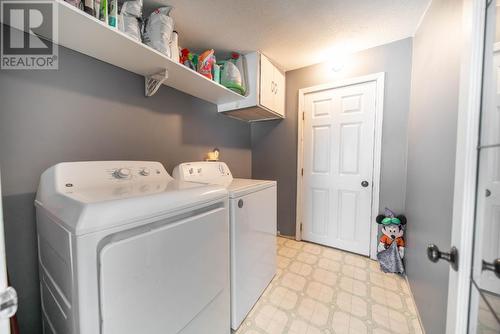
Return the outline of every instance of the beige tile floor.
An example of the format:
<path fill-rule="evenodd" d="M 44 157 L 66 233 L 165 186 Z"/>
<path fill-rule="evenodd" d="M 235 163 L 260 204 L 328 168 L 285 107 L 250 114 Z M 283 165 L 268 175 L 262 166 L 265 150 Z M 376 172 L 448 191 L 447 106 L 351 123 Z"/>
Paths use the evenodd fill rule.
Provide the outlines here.
<path fill-rule="evenodd" d="M 480 296 L 479 303 L 479 307 L 477 323 L 477 334 L 496 334 L 500 333 L 500 325 L 491 311 L 486 304 L 483 298 Z M 500 311 L 500 298 L 492 294 L 486 294 L 488 301 L 493 309 L 499 313 Z"/>
<path fill-rule="evenodd" d="M 278 273 L 243 323 L 235 334 L 279 334 L 283 333 L 294 334 L 324 334 L 345 333 L 353 334 L 374 333 L 378 334 L 393 333 L 422 333 L 416 313 L 413 301 L 406 282 L 403 277 L 393 274 L 385 274 L 379 268 L 378 263 L 367 258 L 338 250 L 305 242 L 300 242 L 278 237 Z"/>

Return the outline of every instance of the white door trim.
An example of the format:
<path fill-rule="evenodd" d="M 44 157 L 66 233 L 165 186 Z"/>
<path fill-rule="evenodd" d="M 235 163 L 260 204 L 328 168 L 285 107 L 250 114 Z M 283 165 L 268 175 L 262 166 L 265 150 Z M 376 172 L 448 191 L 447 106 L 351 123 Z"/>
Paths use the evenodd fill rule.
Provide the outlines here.
<path fill-rule="evenodd" d="M 325 84 L 304 88 L 299 90 L 298 118 L 298 135 L 297 158 L 297 187 L 296 210 L 296 240 L 302 240 L 301 226 L 303 207 L 302 180 L 303 156 L 303 124 L 304 98 L 305 94 L 347 86 L 369 82 L 376 82 L 376 94 L 374 148 L 373 182 L 372 193 L 371 227 L 370 250 L 370 257 L 376 259 L 378 225 L 374 223 L 374 218 L 378 215 L 379 209 L 380 176 L 381 162 L 382 131 L 383 117 L 384 89 L 385 73 L 381 72 L 364 76 L 346 79 Z"/>
<path fill-rule="evenodd" d="M 1 179 L 0 181 L 0 293 L 4 292 L 4 291 L 8 286 L 6 267 L 6 259 L 4 231 L 4 226 L 2 205 L 1 198 L 2 200 L 1 191 Z M 10 319 L 0 319 L 0 333 L 10 334 Z"/>
<path fill-rule="evenodd" d="M 478 155 L 477 148 L 479 141 L 483 61 L 484 33 L 486 1 L 464 0 L 463 8 L 462 25 L 464 33 L 461 54 L 461 62 L 458 109 L 457 136 L 454 190 L 452 235 L 452 244 L 458 248 L 459 254 L 459 271 L 457 272 L 450 268 L 449 281 L 446 334 L 467 334 L 468 326 L 470 294 L 470 281 L 472 266 L 475 210 Z"/>

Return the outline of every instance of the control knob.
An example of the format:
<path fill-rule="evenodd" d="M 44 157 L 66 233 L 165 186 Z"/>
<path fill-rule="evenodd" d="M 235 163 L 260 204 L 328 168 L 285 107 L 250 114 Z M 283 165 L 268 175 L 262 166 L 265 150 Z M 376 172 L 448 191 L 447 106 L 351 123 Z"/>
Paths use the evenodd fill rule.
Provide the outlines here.
<path fill-rule="evenodd" d="M 143 168 L 139 173 L 141 174 L 139 175 L 145 176 L 149 176 L 150 174 L 150 169 L 148 168 Z"/>
<path fill-rule="evenodd" d="M 131 173 L 130 169 L 126 168 L 118 168 L 114 173 L 115 177 L 122 179 L 125 179 L 130 177 Z"/>

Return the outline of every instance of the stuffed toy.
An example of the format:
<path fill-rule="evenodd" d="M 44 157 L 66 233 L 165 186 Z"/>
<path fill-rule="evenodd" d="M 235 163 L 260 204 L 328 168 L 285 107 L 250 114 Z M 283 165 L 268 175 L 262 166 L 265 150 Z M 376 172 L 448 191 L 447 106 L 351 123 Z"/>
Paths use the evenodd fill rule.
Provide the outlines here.
<path fill-rule="evenodd" d="M 384 272 L 398 272 L 403 273 L 404 271 L 402 260 L 404 257 L 405 248 L 404 231 L 404 227 L 406 224 L 406 217 L 403 215 L 396 216 L 394 212 L 386 208 L 384 214 L 376 217 L 376 221 L 381 227 L 382 235 L 379 240 L 377 257 L 379 260 L 381 267 Z"/>

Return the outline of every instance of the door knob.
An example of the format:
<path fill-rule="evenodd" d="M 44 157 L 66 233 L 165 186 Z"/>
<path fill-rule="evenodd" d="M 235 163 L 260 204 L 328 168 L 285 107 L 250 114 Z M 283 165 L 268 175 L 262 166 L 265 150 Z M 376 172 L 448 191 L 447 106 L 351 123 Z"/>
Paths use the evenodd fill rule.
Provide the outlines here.
<path fill-rule="evenodd" d="M 496 258 L 492 263 L 489 263 L 483 260 L 482 263 L 482 268 L 483 272 L 485 270 L 493 271 L 498 278 L 500 278 L 500 258 Z"/>
<path fill-rule="evenodd" d="M 243 207 L 244 203 L 242 199 L 239 199 L 238 203 L 238 207 L 241 208 Z"/>
<path fill-rule="evenodd" d="M 18 304 L 18 299 L 17 294 L 15 289 L 9 286 L 4 292 L 0 293 L 0 319 L 7 319 L 13 316 L 17 312 Z"/>
<path fill-rule="evenodd" d="M 430 261 L 435 263 L 442 259 L 450 263 L 450 265 L 456 272 L 458 268 L 458 250 L 454 246 L 451 248 L 449 253 L 441 252 L 437 246 L 433 244 L 429 244 L 427 248 L 427 254 L 428 258 Z"/>
<path fill-rule="evenodd" d="M 361 184 L 361 186 L 366 188 L 367 186 L 368 188 L 369 182 L 365 180 L 366 181 L 362 181 Z"/>

